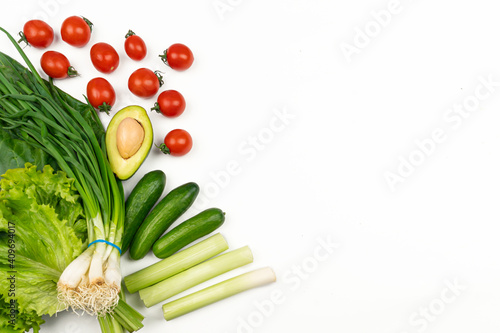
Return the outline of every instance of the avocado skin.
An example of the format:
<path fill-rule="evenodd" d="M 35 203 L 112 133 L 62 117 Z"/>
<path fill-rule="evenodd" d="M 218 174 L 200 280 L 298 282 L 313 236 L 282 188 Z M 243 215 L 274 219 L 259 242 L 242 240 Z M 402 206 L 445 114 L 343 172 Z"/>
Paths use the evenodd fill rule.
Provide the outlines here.
<path fill-rule="evenodd" d="M 105 138 L 107 155 L 112 169 L 117 178 L 124 180 L 128 179 L 133 176 L 150 153 L 153 141 L 153 129 L 148 115 L 145 109 L 140 106 L 133 105 L 123 108 L 114 115 L 109 124 L 106 131 L 106 140 Z M 129 117 L 133 118 L 141 124 L 145 133 L 143 142 L 140 149 L 131 157 L 127 159 L 122 158 L 118 151 L 116 140 L 117 129 L 122 120 Z"/>

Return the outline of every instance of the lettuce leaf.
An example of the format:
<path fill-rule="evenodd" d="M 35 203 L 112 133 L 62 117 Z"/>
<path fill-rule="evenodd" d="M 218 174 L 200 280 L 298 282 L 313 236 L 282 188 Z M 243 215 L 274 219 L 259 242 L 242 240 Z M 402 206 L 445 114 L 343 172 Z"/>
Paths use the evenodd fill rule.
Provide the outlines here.
<path fill-rule="evenodd" d="M 52 315 L 64 308 L 57 300 L 57 282 L 61 273 L 71 261 L 81 253 L 85 243 L 86 227 L 82 205 L 72 180 L 61 171 L 55 172 L 50 165 L 44 166 L 43 171 L 37 170 L 37 166 L 27 163 L 25 167 L 8 170 L 0 181 L 0 292 L 5 302 L 16 299 L 17 311 L 16 322 L 37 323 L 42 315 Z M 15 274 L 15 297 L 10 294 L 12 282 L 8 278 Z M 23 326 L 19 332 L 23 332 Z"/>
<path fill-rule="evenodd" d="M 0 297 L 0 332 L 5 333 L 15 333 L 28 331 L 32 328 L 35 333 L 39 332 L 40 327 L 45 321 L 38 315 L 33 311 L 29 311 L 19 312 L 17 302 L 14 306 L 15 316 L 16 319 L 13 326 L 8 323 L 11 319 L 10 314 L 11 309 L 10 304 L 5 301 L 1 295 Z"/>

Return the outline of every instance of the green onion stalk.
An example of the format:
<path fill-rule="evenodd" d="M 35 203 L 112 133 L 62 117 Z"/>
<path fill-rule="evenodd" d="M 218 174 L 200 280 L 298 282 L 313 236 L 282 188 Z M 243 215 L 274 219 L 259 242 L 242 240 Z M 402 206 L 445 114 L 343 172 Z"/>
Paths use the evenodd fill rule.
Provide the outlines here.
<path fill-rule="evenodd" d="M 120 247 L 124 226 L 124 197 L 123 188 L 112 172 L 106 154 L 104 135 L 104 130 L 95 110 L 90 106 L 93 121 L 89 121 L 68 101 L 68 97 L 53 85 L 52 81 L 44 80 L 11 35 L 4 29 L 0 28 L 9 38 L 15 46 L 26 63 L 31 73 L 18 71 L 10 58 L 0 52 L 0 121 L 3 127 L 35 148 L 42 150 L 53 158 L 61 170 L 74 180 L 74 185 L 81 196 L 87 221 L 88 243 L 100 240 L 90 246 L 65 269 L 58 282 L 58 298 L 62 304 L 75 310 L 82 310 L 93 315 L 105 316 L 112 313 L 119 302 L 121 287 L 120 252 L 111 243 Z M 96 123 L 100 128 L 99 132 L 95 130 Z"/>
<path fill-rule="evenodd" d="M 144 318 L 141 314 L 134 309 L 125 302 L 125 297 L 124 290 L 122 287 L 120 294 L 120 299 L 117 305 L 112 313 L 108 313 L 104 316 L 99 316 L 98 319 L 102 333 L 114 333 L 133 332 L 138 330 L 142 328 L 143 326 L 142 322 Z"/>

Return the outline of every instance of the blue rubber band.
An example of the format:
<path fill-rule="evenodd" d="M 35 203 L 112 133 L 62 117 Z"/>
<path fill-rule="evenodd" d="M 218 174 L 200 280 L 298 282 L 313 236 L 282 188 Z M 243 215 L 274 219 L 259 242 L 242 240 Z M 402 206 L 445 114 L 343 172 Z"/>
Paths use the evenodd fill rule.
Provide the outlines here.
<path fill-rule="evenodd" d="M 122 253 L 121 248 L 114 244 L 106 240 L 102 239 L 97 239 L 89 244 L 88 247 L 96 243 L 101 243 L 99 242 L 105 243 L 112 246 L 118 250 L 121 256 Z"/>

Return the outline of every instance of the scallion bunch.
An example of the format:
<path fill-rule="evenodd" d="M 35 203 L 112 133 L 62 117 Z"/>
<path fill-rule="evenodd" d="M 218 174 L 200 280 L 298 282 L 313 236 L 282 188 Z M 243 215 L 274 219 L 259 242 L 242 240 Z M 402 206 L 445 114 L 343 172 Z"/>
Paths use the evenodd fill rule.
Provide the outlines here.
<path fill-rule="evenodd" d="M 41 77 L 26 55 L 8 32 L 0 28 L 14 44 L 26 63 L 31 72 L 17 70 L 19 65 L 0 52 L 0 122 L 3 129 L 32 146 L 43 151 L 55 160 L 58 167 L 74 180 L 74 184 L 82 199 L 86 218 L 89 244 L 96 240 L 105 240 L 120 247 L 124 224 L 124 196 L 121 184 L 115 177 L 108 162 L 104 141 L 104 130 L 94 109 L 89 104 L 87 112 L 91 117 L 86 117 L 75 107 L 75 100 Z M 58 284 L 59 301 L 69 307 L 95 315 L 103 316 L 112 312 L 119 301 L 121 287 L 120 254 L 116 248 L 103 242 L 98 242 L 89 247 L 67 267 L 60 277 Z"/>

